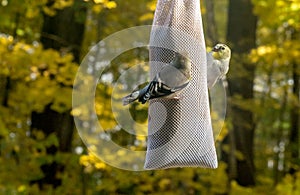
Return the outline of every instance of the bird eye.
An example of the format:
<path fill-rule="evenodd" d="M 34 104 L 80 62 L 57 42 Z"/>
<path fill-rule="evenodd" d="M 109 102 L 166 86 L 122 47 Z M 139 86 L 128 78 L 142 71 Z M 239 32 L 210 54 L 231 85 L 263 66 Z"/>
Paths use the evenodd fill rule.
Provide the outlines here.
<path fill-rule="evenodd" d="M 221 50 L 225 50 L 225 48 L 223 47 L 221 47 Z"/>

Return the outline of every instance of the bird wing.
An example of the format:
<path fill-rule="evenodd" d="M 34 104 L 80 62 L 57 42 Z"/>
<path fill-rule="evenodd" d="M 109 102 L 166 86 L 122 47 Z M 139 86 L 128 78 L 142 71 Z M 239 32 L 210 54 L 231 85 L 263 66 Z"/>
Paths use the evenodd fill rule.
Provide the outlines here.
<path fill-rule="evenodd" d="M 187 77 L 185 73 L 171 65 L 166 65 L 156 76 L 153 81 L 157 81 L 162 83 L 170 88 L 170 89 L 174 89 L 179 88 L 187 83 L 189 83 L 190 78 Z"/>
<path fill-rule="evenodd" d="M 189 83 L 189 80 L 182 71 L 169 64 L 165 66 L 162 69 L 155 77 L 150 83 L 147 89 L 147 93 L 145 94 L 149 99 L 166 96 L 170 95 L 181 90 L 186 87 Z M 142 100 L 143 97 L 139 99 Z"/>
<path fill-rule="evenodd" d="M 207 54 L 207 84 L 208 88 L 210 88 L 214 86 L 214 85 L 217 81 L 221 75 L 220 69 L 219 69 L 218 65 L 218 61 L 214 59 L 211 52 Z"/>
<path fill-rule="evenodd" d="M 149 86 L 149 88 L 148 90 L 150 98 L 148 99 L 152 99 L 154 96 L 155 98 L 160 97 L 167 96 L 179 91 L 186 87 L 189 83 L 190 82 L 187 82 L 182 85 L 175 87 L 171 88 L 167 85 L 163 83 L 156 81 L 152 81 Z"/>

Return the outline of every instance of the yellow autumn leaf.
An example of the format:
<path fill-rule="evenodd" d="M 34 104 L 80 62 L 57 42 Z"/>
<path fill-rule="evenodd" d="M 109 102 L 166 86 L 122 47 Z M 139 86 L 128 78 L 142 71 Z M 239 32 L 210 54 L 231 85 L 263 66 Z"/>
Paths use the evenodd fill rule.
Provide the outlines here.
<path fill-rule="evenodd" d="M 149 13 L 145 14 L 140 17 L 140 21 L 144 21 L 153 19 L 154 15 L 153 13 Z"/>
<path fill-rule="evenodd" d="M 147 8 L 151 11 L 154 11 L 156 8 L 156 3 L 158 2 L 155 1 L 153 1 L 147 4 Z"/>
<path fill-rule="evenodd" d="M 48 8 L 50 7 L 45 6 L 44 5 L 43 10 L 46 14 L 50 16 L 54 16 L 56 13 L 56 11 L 55 10 Z"/>
<path fill-rule="evenodd" d="M 25 190 L 26 192 L 26 186 L 24 185 L 22 185 L 18 187 L 17 191 L 20 193 L 24 192 Z"/>
<path fill-rule="evenodd" d="M 83 165 L 84 166 L 88 166 L 90 164 L 89 161 L 89 156 L 87 155 L 82 155 L 79 160 L 79 164 Z"/>
<path fill-rule="evenodd" d="M 291 5 L 291 11 L 299 11 L 300 9 L 300 3 L 298 2 L 293 2 Z"/>
<path fill-rule="evenodd" d="M 98 163 L 94 163 L 96 164 L 94 165 L 96 169 L 105 169 L 106 168 L 106 164 L 102 162 L 96 162 Z"/>
<path fill-rule="evenodd" d="M 96 4 L 103 3 L 104 3 L 105 0 L 94 0 L 94 1 Z"/>
<path fill-rule="evenodd" d="M 101 9 L 103 9 L 101 5 L 94 5 L 92 9 L 94 11 L 92 12 L 99 13 L 103 10 Z"/>
<path fill-rule="evenodd" d="M 110 9 L 118 7 L 117 6 L 116 2 L 112 1 L 109 1 L 106 5 L 107 8 Z"/>
<path fill-rule="evenodd" d="M 119 156 L 123 156 L 127 153 L 123 150 L 118 150 L 117 155 Z"/>

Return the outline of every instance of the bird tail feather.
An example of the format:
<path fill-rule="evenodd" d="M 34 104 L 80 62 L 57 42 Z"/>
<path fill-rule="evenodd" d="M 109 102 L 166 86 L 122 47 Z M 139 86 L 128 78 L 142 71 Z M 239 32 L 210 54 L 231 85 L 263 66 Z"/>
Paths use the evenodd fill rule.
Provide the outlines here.
<path fill-rule="evenodd" d="M 127 105 L 131 103 L 139 98 L 139 91 L 136 91 L 122 98 L 122 100 L 123 106 Z"/>

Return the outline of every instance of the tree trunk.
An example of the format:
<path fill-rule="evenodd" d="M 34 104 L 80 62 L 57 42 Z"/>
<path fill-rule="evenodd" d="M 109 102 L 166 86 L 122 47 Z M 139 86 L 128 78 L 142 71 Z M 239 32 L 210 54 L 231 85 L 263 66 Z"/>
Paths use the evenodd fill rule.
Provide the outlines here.
<path fill-rule="evenodd" d="M 205 0 L 206 12 L 206 19 L 207 23 L 206 28 L 207 32 L 206 33 L 208 38 L 212 43 L 213 45 L 217 43 L 219 39 L 218 36 L 217 27 L 215 19 L 214 6 L 214 1 L 212 0 Z"/>
<path fill-rule="evenodd" d="M 300 98 L 300 71 L 299 67 L 300 66 L 295 63 L 293 65 L 293 79 L 294 83 L 293 88 L 293 92 L 295 99 L 295 105 L 292 105 L 291 116 L 291 122 L 290 139 L 290 143 L 291 162 L 292 165 L 289 170 L 290 174 L 294 174 L 296 170 L 295 166 L 300 164 L 300 159 L 300 148 L 299 140 L 300 120 L 299 122 L 300 116 L 300 112 L 299 114 L 300 106 L 299 102 Z"/>
<path fill-rule="evenodd" d="M 75 62 L 79 62 L 80 45 L 83 39 L 84 23 L 84 18 L 81 23 L 77 17 L 79 14 L 84 15 L 85 10 L 80 10 L 73 5 L 72 7 L 67 7 L 62 10 L 58 10 L 55 16 L 44 15 L 44 21 L 42 29 L 42 34 L 41 41 L 45 49 L 50 48 L 56 49 L 62 53 L 62 55 L 66 52 L 72 52 L 74 56 Z M 53 146 L 47 148 L 47 153 L 50 155 L 54 155 L 57 151 L 66 152 L 71 151 L 72 137 L 74 129 L 74 125 L 73 118 L 70 114 L 70 110 L 63 113 L 56 112 L 50 108 L 51 104 L 49 104 L 42 113 L 33 112 L 31 116 L 32 120 L 31 128 L 41 130 L 47 135 L 54 133 L 56 134 L 59 140 L 59 147 Z M 38 183 L 41 188 L 42 188 L 44 184 L 49 184 L 55 187 L 59 186 L 61 183 L 60 179 L 56 178 L 57 173 L 63 171 L 64 166 L 55 162 L 48 164 L 42 165 L 41 168 L 44 173 L 45 177 L 37 181 L 33 181 L 30 183 Z"/>
<path fill-rule="evenodd" d="M 230 145 L 234 144 L 235 150 L 235 161 L 233 164 L 232 160 L 228 162 L 229 169 L 227 169 L 235 172 L 228 174 L 236 177 L 234 178 L 230 178 L 236 180 L 241 186 L 250 186 L 255 185 L 254 172 L 253 150 L 254 142 L 254 131 L 255 127 L 254 123 L 253 114 L 250 110 L 245 109 L 235 104 L 235 97 L 239 96 L 246 100 L 251 100 L 253 97 L 254 66 L 246 61 L 246 56 L 255 45 L 256 33 L 256 18 L 253 14 L 251 0 L 246 0 L 242 1 L 238 0 L 230 0 L 229 5 L 227 35 L 227 39 L 232 49 L 233 54 L 230 67 L 229 77 L 229 89 L 231 102 L 230 103 L 230 107 L 228 115 L 232 122 L 232 139 L 227 139 L 235 142 L 226 144 L 230 146 Z M 230 154 L 224 152 L 225 156 Z"/>
<path fill-rule="evenodd" d="M 79 62 L 80 51 L 81 45 L 83 39 L 84 27 L 84 19 L 79 17 L 85 15 L 80 12 L 86 12 L 84 7 L 80 10 L 74 8 L 75 6 L 71 7 L 68 7 L 62 10 L 59 10 L 55 16 L 53 17 L 44 14 L 44 21 L 42 31 L 41 41 L 43 44 L 44 48 L 52 48 L 61 51 L 62 53 L 67 52 L 72 52 L 74 56 L 76 62 Z"/>
<path fill-rule="evenodd" d="M 276 148 L 277 148 L 274 153 L 274 165 L 273 169 L 274 177 L 273 175 L 274 181 L 274 186 L 276 186 L 282 177 L 283 176 L 284 164 L 284 160 L 282 156 L 282 155 L 284 152 L 284 150 L 281 145 L 284 141 L 283 136 L 284 138 L 284 117 L 286 114 L 287 105 L 288 97 L 288 86 L 284 86 L 283 89 L 284 91 L 282 96 L 283 98 L 280 107 L 279 115 L 277 120 L 278 120 L 279 125 L 277 129 L 275 129 L 276 133 L 276 143 L 277 141 Z M 286 81 L 288 78 L 288 76 L 286 76 Z"/>

